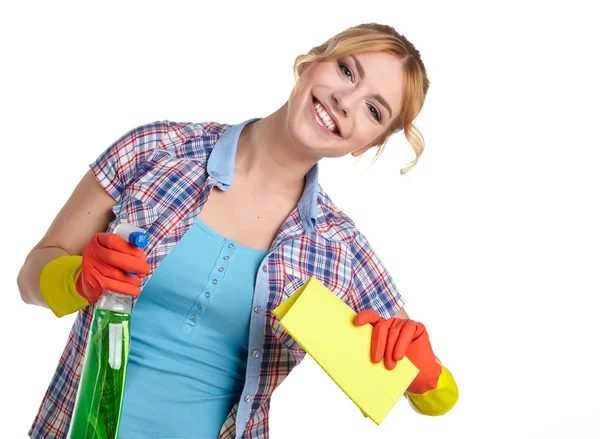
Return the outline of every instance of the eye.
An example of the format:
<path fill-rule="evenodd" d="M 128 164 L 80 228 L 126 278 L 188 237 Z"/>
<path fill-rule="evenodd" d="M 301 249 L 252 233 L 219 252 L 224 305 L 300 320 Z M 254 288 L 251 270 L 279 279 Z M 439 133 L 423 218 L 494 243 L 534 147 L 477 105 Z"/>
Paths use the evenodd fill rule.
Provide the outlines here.
<path fill-rule="evenodd" d="M 341 62 L 338 62 L 338 66 L 343 75 L 350 79 L 353 83 L 353 74 L 351 69 L 345 64 Z M 350 75 L 349 77 L 346 73 L 349 73 Z"/>
<path fill-rule="evenodd" d="M 381 122 L 381 115 L 377 108 L 372 105 L 368 104 L 369 109 L 374 118 L 379 122 Z"/>

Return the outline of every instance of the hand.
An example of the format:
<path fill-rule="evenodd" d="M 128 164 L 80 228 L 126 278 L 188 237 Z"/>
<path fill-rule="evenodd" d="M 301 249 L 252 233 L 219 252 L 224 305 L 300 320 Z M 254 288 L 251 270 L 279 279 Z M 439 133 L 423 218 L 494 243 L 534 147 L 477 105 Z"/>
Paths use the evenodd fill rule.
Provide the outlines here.
<path fill-rule="evenodd" d="M 109 233 L 97 233 L 84 248 L 82 254 L 82 269 L 76 280 L 76 291 L 91 304 L 96 304 L 103 291 L 108 290 L 127 295 L 138 296 L 140 292 L 141 278 L 150 272 L 150 268 L 146 261 L 146 256 L 143 250 L 127 242 L 120 235 Z M 130 276 L 127 272 L 137 273 L 137 276 Z"/>
<path fill-rule="evenodd" d="M 419 369 L 419 373 L 408 388 L 407 391 L 412 393 L 421 394 L 437 387 L 437 382 L 442 370 L 441 366 L 436 360 L 430 344 L 428 334 L 423 324 L 409 319 L 401 319 L 394 317 L 385 319 L 377 314 L 375 310 L 369 309 L 358 313 L 354 320 L 355 325 L 360 326 L 370 322 L 374 327 L 371 345 L 371 360 L 375 363 L 379 363 L 383 357 L 387 369 L 392 370 L 405 355 Z"/>

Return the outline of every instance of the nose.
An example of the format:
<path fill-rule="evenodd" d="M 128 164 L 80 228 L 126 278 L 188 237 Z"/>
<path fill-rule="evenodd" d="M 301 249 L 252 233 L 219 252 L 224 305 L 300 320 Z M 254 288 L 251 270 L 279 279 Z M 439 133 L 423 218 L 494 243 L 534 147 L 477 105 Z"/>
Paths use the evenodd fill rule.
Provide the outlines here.
<path fill-rule="evenodd" d="M 349 117 L 354 109 L 360 104 L 361 98 L 361 94 L 358 90 L 355 89 L 351 90 L 339 90 L 335 91 L 332 95 L 333 101 L 335 102 L 336 108 L 345 117 Z"/>
<path fill-rule="evenodd" d="M 336 108 L 339 112 L 343 114 L 344 117 L 347 117 L 348 115 L 349 104 L 347 100 L 347 97 L 340 92 L 341 91 L 337 91 L 332 94 L 333 101 L 335 102 Z"/>

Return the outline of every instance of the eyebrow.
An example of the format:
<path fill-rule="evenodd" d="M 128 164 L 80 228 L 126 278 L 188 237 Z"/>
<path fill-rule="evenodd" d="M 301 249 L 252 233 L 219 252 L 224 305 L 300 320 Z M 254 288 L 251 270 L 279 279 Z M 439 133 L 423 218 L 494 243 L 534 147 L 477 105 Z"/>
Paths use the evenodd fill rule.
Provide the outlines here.
<path fill-rule="evenodd" d="M 350 55 L 354 62 L 358 71 L 360 77 L 362 78 L 366 77 L 364 70 L 362 65 L 354 55 Z M 385 107 L 388 111 L 391 118 L 392 112 L 390 105 L 387 102 L 380 94 L 376 94 L 374 97 L 381 103 L 381 105 Z"/>

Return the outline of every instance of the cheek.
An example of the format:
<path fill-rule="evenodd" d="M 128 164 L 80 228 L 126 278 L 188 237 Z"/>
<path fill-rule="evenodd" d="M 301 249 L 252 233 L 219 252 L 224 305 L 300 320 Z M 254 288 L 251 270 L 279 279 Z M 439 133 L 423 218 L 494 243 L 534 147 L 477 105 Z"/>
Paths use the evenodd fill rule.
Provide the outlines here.
<path fill-rule="evenodd" d="M 298 119 L 303 117 L 303 113 L 306 107 L 305 102 L 305 95 L 304 91 L 299 88 L 297 91 L 295 96 L 289 101 L 288 106 L 288 122 L 296 122 Z"/>
<path fill-rule="evenodd" d="M 358 148 L 362 147 L 372 141 L 381 134 L 381 130 L 379 129 L 368 120 L 363 120 L 356 124 L 356 128 L 354 133 L 354 143 L 356 143 Z"/>

